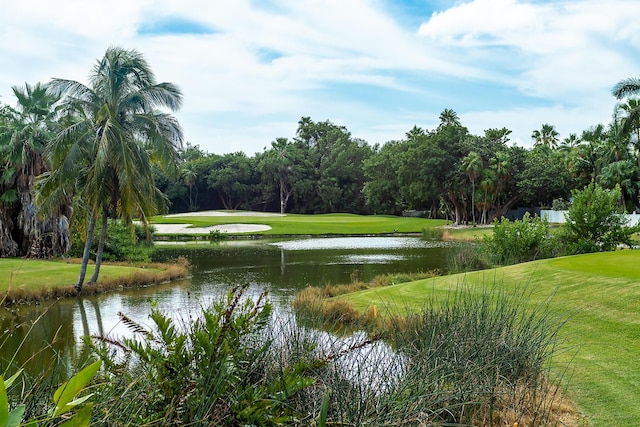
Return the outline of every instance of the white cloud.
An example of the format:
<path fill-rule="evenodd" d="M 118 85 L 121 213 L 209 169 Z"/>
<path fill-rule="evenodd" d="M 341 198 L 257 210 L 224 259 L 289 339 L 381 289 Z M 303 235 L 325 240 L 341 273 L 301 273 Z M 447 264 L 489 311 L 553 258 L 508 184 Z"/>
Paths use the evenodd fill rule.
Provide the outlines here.
<path fill-rule="evenodd" d="M 584 0 L 538 3 L 521 0 L 470 0 L 434 14 L 417 30 L 400 22 L 384 8 L 385 0 L 314 0 L 255 2 L 247 0 L 179 0 L 93 0 L 62 0 L 58 2 L 0 0 L 0 58 L 0 102 L 14 103 L 10 87 L 60 77 L 84 81 L 94 63 L 111 44 L 139 50 L 145 55 L 160 81 L 176 82 L 185 94 L 185 106 L 178 114 L 189 140 L 212 152 L 260 151 L 278 136 L 293 137 L 299 116 L 310 116 L 317 121 L 328 119 L 347 127 L 355 135 L 372 143 L 401 138 L 414 125 L 430 128 L 443 108 L 455 108 L 465 124 L 477 134 L 490 127 L 509 127 L 527 143 L 532 130 L 549 121 L 562 132 L 580 132 L 588 121 L 607 122 L 615 100 L 608 94 L 613 84 L 623 78 L 637 75 L 640 63 L 636 54 L 640 44 L 640 2 L 629 0 L 598 1 Z M 213 29 L 211 34 L 138 35 L 139 26 L 172 17 L 195 22 Z M 492 90 L 482 90 L 484 98 L 463 102 L 474 108 L 456 108 L 455 88 L 495 86 L 512 95 L 502 108 L 486 96 Z M 364 87 L 396 95 L 384 100 L 363 99 Z M 534 107 L 529 106 L 530 98 L 536 98 Z"/>

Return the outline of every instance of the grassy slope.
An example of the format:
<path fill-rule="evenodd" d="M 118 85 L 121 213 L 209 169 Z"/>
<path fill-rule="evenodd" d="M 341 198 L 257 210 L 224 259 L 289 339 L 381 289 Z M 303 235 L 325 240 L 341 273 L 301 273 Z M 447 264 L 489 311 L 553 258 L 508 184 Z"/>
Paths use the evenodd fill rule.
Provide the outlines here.
<path fill-rule="evenodd" d="M 405 233 L 419 233 L 424 228 L 440 226 L 445 224 L 445 220 L 432 220 L 421 218 L 412 218 L 378 215 L 365 216 L 352 214 L 326 214 L 310 215 L 288 214 L 284 216 L 214 216 L 154 217 L 153 223 L 185 223 L 200 227 L 224 224 L 265 224 L 273 229 L 255 234 L 276 235 L 301 235 L 354 234 L 376 234 L 400 232 Z"/>
<path fill-rule="evenodd" d="M 575 354 L 573 361 L 575 370 L 572 377 L 570 390 L 575 396 L 575 400 L 594 426 L 637 426 L 640 422 L 640 363 L 640 251 L 625 250 L 616 252 L 567 257 L 522 264 L 493 270 L 442 277 L 364 291 L 344 296 L 361 309 L 371 305 L 418 309 L 425 298 L 445 293 L 447 289 L 465 281 L 472 285 L 496 283 L 500 286 L 511 287 L 528 283 L 533 289 L 531 304 L 539 303 L 552 294 L 552 307 L 559 313 L 572 313 L 564 329 L 570 350 L 556 356 L 558 370 Z"/>
<path fill-rule="evenodd" d="M 28 292 L 32 291 L 36 293 L 43 289 L 62 288 L 68 288 L 76 283 L 80 268 L 80 264 L 61 261 L 47 261 L 31 260 L 20 258 L 2 258 L 0 262 L 0 295 L 12 290 L 20 289 Z M 103 265 L 101 269 L 100 280 L 104 280 L 129 275 L 141 270 L 135 267 L 111 265 Z M 94 266 L 89 265 L 86 278 L 90 278 L 93 272 Z"/>

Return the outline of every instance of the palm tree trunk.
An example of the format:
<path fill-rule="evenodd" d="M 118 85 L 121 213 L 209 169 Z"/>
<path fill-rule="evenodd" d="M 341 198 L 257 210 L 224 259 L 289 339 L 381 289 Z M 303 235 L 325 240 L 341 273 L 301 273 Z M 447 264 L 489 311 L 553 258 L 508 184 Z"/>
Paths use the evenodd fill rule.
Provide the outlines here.
<path fill-rule="evenodd" d="M 90 285 L 96 283 L 98 279 L 102 259 L 103 251 L 107 233 L 107 225 L 108 219 L 107 210 L 103 208 L 102 219 L 102 228 L 98 247 L 96 255 L 96 262 L 94 272 L 89 282 Z"/>
<path fill-rule="evenodd" d="M 472 221 L 474 226 L 476 225 L 475 208 L 475 180 L 476 179 L 472 180 Z"/>
<path fill-rule="evenodd" d="M 78 281 L 75 286 L 76 291 L 80 292 L 82 288 L 86 274 L 89 259 L 90 251 L 96 224 L 97 218 L 95 214 L 92 214 L 88 225 L 87 234 L 83 255 L 79 276 Z"/>

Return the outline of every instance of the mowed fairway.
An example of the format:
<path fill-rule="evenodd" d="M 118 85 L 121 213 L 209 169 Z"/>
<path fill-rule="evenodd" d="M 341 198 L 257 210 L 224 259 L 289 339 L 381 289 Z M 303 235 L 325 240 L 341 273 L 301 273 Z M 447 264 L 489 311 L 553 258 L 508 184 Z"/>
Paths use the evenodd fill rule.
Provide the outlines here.
<path fill-rule="evenodd" d="M 353 302 L 356 307 L 363 310 L 371 304 L 400 310 L 420 308 L 428 298 L 444 296 L 449 289 L 465 282 L 474 290 L 489 286 L 512 288 L 518 286 L 529 286 L 532 291 L 530 302 L 534 306 L 551 296 L 551 308 L 558 313 L 571 315 L 561 332 L 566 341 L 565 351 L 556 355 L 553 369 L 562 370 L 570 360 L 574 369 L 571 375 L 569 391 L 574 400 L 593 426 L 640 426 L 640 250 L 624 250 L 615 252 L 592 254 L 543 260 L 491 270 L 441 277 L 358 292 L 342 297 Z"/>
<path fill-rule="evenodd" d="M 244 217 L 240 211 L 225 216 L 223 212 L 216 212 L 222 214 L 209 216 L 203 215 L 188 215 L 183 216 L 175 215 L 154 217 L 152 222 L 156 224 L 190 224 L 194 227 L 206 227 L 225 224 L 258 224 L 270 226 L 271 230 L 258 232 L 254 234 L 275 235 L 330 235 L 334 234 L 351 235 L 381 234 L 394 233 L 420 233 L 422 229 L 445 225 L 445 220 L 436 220 L 379 215 L 331 214 L 306 215 L 298 214 L 293 214 L 266 216 L 260 216 L 248 214 Z"/>

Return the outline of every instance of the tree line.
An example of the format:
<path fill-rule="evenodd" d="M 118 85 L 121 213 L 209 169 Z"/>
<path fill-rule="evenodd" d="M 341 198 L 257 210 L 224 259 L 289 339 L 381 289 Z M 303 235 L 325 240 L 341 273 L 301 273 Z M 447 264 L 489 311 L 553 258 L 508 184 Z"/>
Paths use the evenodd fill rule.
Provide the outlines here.
<path fill-rule="evenodd" d="M 148 63 L 139 52 L 111 47 L 92 69 L 88 84 L 62 79 L 13 88 L 17 106 L 0 104 L 0 256 L 46 257 L 62 254 L 69 248 L 69 229 L 76 229 L 90 237 L 96 229 L 104 233 L 108 218 L 119 218 L 129 224 L 134 217 L 144 222 L 157 212 L 180 212 L 210 209 L 243 209 L 299 213 L 321 213 L 338 212 L 399 215 L 407 211 L 417 211 L 431 217 L 450 217 L 454 223 L 489 223 L 517 207 L 563 207 L 569 202 L 571 191 L 595 183 L 605 188 L 621 188 L 619 206 L 629 212 L 638 209 L 638 190 L 640 183 L 640 99 L 640 79 L 624 79 L 611 90 L 617 101 L 611 123 L 594 126 L 562 139 L 551 123 L 532 132 L 533 149 L 512 144 L 508 127 L 487 129 L 481 136 L 470 133 L 452 109 L 446 109 L 439 115 L 439 124 L 433 130 L 414 126 L 401 139 L 373 145 L 352 136 L 346 127 L 302 116 L 294 137 L 274 139 L 263 151 L 252 156 L 239 152 L 221 155 L 204 152 L 198 144 L 184 143 L 180 125 L 171 113 L 181 107 L 182 93 L 173 83 L 157 83 Z M 101 233 L 97 258 L 105 238 Z"/>
<path fill-rule="evenodd" d="M 261 152 L 251 157 L 242 152 L 221 155 L 206 153 L 197 145 L 187 144 L 180 153 L 182 159 L 177 175 L 169 176 L 156 168 L 156 185 L 169 197 L 171 213 L 209 209 L 245 209 L 299 213 L 320 213 L 339 212 L 399 215 L 407 211 L 417 211 L 434 218 L 449 217 L 455 224 L 468 223 L 488 224 L 515 208 L 530 207 L 566 208 L 571 198 L 571 191 L 582 189 L 593 182 L 606 189 L 621 188 L 620 208 L 630 212 L 638 209 L 640 181 L 640 105 L 634 97 L 616 105 L 613 119 L 608 125 L 598 124 L 562 139 L 553 125 L 545 124 L 532 132 L 533 147 L 529 149 L 511 143 L 509 128 L 486 129 L 483 135 L 473 135 L 461 123 L 455 111 L 446 108 L 440 115 L 440 123 L 434 130 L 415 126 L 407 131 L 404 138 L 373 146 L 351 135 L 346 128 L 328 121 L 314 122 L 310 117 L 302 117 L 293 138 L 277 138 Z M 632 93 L 619 90 L 617 85 L 614 94 L 621 99 Z"/>

